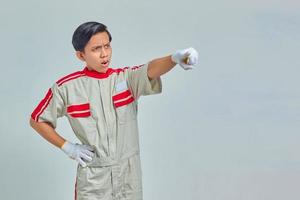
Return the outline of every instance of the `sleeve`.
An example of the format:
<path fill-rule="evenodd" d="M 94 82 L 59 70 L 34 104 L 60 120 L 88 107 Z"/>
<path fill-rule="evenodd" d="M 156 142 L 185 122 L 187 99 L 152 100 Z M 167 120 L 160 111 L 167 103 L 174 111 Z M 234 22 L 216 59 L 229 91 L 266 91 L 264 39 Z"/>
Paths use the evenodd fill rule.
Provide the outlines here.
<path fill-rule="evenodd" d="M 162 92 L 162 82 L 160 77 L 153 79 L 150 80 L 147 73 L 149 63 L 147 63 L 142 65 L 131 67 L 127 70 L 128 76 L 128 84 L 136 100 L 141 96 L 157 94 Z"/>
<path fill-rule="evenodd" d="M 65 105 L 62 97 L 60 93 L 59 92 L 57 84 L 55 84 L 50 88 L 49 88 L 45 96 L 40 102 L 34 110 L 31 115 L 31 117 L 34 121 L 39 122 L 48 122 L 54 127 L 52 128 L 56 128 L 56 126 L 57 118 L 61 117 L 65 115 Z"/>

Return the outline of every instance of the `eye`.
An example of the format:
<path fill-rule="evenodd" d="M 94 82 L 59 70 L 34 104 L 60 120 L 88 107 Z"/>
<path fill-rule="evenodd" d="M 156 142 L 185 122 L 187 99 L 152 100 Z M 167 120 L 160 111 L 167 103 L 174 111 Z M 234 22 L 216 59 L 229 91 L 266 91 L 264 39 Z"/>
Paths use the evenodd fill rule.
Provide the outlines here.
<path fill-rule="evenodd" d="M 99 50 L 99 47 L 95 47 L 97 48 L 93 48 L 92 51 L 93 51 Z"/>

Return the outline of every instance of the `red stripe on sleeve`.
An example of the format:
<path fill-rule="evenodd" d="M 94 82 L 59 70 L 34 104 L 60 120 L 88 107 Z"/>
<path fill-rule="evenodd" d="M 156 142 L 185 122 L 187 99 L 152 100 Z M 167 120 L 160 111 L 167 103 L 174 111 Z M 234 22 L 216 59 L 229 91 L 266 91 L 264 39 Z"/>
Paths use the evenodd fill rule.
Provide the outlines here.
<path fill-rule="evenodd" d="M 124 68 L 119 68 L 113 69 L 113 72 L 117 72 L 115 73 L 120 74 L 122 72 L 127 71 L 125 70 L 129 69 L 129 67 L 122 67 Z"/>
<path fill-rule="evenodd" d="M 46 95 L 41 101 L 32 113 L 31 116 L 31 117 L 34 121 L 38 122 L 38 119 L 39 117 L 49 104 L 51 99 L 52 99 L 53 94 L 51 89 L 50 87 Z"/>
<path fill-rule="evenodd" d="M 84 76 L 84 74 L 80 74 L 75 76 L 70 77 L 67 79 L 62 80 L 61 82 L 57 82 L 58 86 L 60 86 L 66 82 L 70 81 L 71 80 L 76 79 L 82 76 Z"/>
<path fill-rule="evenodd" d="M 75 77 L 82 75 L 84 73 L 82 71 L 78 71 L 76 72 L 75 72 L 63 77 L 57 81 L 55 82 L 59 85 L 63 83 L 61 82 L 64 82 L 72 77 L 76 76 Z"/>
<path fill-rule="evenodd" d="M 144 65 L 137 65 L 139 66 L 135 66 L 130 69 L 134 70 L 138 69 L 142 66 Z"/>

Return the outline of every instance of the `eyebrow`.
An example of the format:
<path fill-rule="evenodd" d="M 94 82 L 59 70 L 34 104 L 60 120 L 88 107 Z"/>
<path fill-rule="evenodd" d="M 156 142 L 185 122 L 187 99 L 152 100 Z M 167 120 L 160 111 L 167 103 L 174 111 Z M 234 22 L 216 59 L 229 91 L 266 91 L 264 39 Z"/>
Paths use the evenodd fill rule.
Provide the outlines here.
<path fill-rule="evenodd" d="M 92 49 L 95 48 L 100 47 L 101 49 L 102 45 L 98 45 L 96 46 L 91 47 Z M 111 42 L 108 43 L 103 46 L 107 45 L 111 44 L 109 43 Z"/>

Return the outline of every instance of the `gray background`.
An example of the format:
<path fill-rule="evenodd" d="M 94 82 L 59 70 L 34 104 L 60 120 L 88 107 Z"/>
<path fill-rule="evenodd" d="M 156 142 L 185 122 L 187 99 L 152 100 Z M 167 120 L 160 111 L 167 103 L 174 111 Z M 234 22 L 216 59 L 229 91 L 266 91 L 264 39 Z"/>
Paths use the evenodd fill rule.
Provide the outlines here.
<path fill-rule="evenodd" d="M 144 0 L 68 1 L 40 1 L 34 0 L 7 2 L 2 1 L 0 10 L 1 44 L 1 66 L 2 76 L 0 80 L 1 102 L 1 133 L 0 199 L 46 200 L 61 199 L 65 200 L 73 199 L 76 170 L 76 163 L 37 134 L 28 124 L 30 114 L 54 81 L 67 74 L 83 68 L 83 64 L 75 56 L 71 41 L 72 33 L 78 25 L 87 21 L 98 21 L 107 25 L 113 36 L 113 56 L 112 67 L 140 64 L 155 58 L 171 54 L 176 50 L 192 46 L 200 52 L 200 63 L 194 71 L 184 71 L 178 66 L 162 77 L 163 85 L 163 94 L 140 98 L 139 122 L 144 191 L 144 199 L 168 199 L 176 200 L 187 199 L 224 200 L 265 200 L 300 199 L 299 187 L 300 181 L 299 131 L 300 109 L 299 75 L 300 19 L 300 2 L 295 0 L 201 1 L 196 0 L 174 1 Z M 66 119 L 62 118 L 58 124 L 58 132 L 70 141 L 77 142 Z"/>

